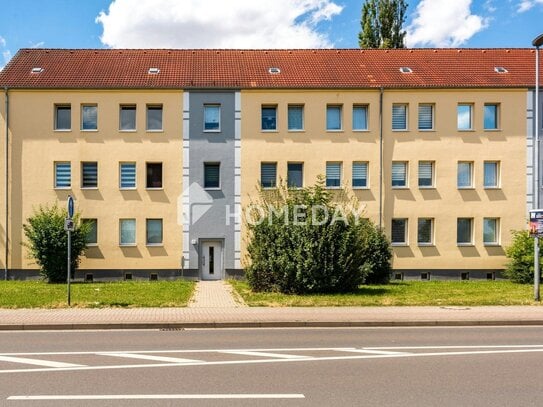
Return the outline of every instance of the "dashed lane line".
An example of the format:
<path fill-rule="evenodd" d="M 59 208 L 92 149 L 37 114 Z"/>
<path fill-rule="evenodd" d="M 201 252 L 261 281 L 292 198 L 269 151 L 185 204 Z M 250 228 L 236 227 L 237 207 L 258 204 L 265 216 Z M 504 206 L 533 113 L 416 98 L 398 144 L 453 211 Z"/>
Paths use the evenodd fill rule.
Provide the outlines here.
<path fill-rule="evenodd" d="M 51 361 L 36 359 L 19 357 L 5 356 L 0 356 L 0 361 L 8 362 L 13 363 L 25 364 L 55 368 L 66 368 L 81 367 L 85 365 L 77 364 L 67 363 Z"/>
<path fill-rule="evenodd" d="M 161 394 L 157 394 L 137 395 L 134 394 L 130 395 L 58 395 L 10 396 L 6 400 L 15 401 L 36 401 L 85 400 L 150 400 L 173 399 L 305 399 L 305 394 Z"/>
<path fill-rule="evenodd" d="M 149 360 L 162 362 L 173 363 L 185 363 L 204 362 L 201 360 L 189 359 L 160 356 L 131 353 L 113 353 L 107 352 L 105 353 L 96 353 L 96 355 L 101 356 L 107 356 L 123 358 L 136 359 Z"/>

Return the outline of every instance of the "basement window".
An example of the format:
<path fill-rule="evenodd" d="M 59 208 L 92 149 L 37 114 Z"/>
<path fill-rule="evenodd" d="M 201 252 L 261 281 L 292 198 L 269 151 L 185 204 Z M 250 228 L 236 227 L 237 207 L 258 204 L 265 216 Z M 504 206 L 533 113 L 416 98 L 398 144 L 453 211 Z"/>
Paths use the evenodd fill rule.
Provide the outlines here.
<path fill-rule="evenodd" d="M 40 73 L 44 71 L 44 68 L 39 67 L 35 67 L 31 69 L 31 73 L 36 73 L 36 74 Z"/>
<path fill-rule="evenodd" d="M 494 68 L 494 71 L 498 73 L 508 73 L 508 70 L 506 68 L 499 66 L 498 66 Z"/>
<path fill-rule="evenodd" d="M 272 74 L 280 74 L 281 70 L 277 67 L 270 67 L 268 70 L 269 73 Z"/>
<path fill-rule="evenodd" d="M 412 73 L 412 69 L 409 67 L 400 67 L 400 72 L 403 73 Z"/>
<path fill-rule="evenodd" d="M 149 68 L 148 73 L 149 74 L 158 74 L 160 71 L 160 69 L 155 67 L 151 68 Z"/>

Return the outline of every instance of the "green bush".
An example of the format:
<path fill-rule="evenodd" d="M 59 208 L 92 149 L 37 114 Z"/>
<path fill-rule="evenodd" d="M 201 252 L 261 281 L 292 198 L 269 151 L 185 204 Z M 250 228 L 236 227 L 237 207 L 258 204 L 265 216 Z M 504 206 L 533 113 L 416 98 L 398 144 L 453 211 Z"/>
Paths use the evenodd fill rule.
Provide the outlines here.
<path fill-rule="evenodd" d="M 353 291 L 366 280 L 370 282 L 386 282 L 390 273 L 390 248 L 387 240 L 370 221 L 358 217 L 359 213 L 350 209 L 359 210 L 358 201 L 348 197 L 344 191 L 329 191 L 324 186 L 324 182 L 321 177 L 315 186 L 301 189 L 291 189 L 282 184 L 274 191 L 260 190 L 258 201 L 248 209 L 251 213 L 247 214 L 249 235 L 248 252 L 247 280 L 254 291 L 276 291 L 284 293 L 325 293 Z"/>
<path fill-rule="evenodd" d="M 513 240 L 511 246 L 506 248 L 506 255 L 509 260 L 504 273 L 505 276 L 514 282 L 519 283 L 528 284 L 534 282 L 534 240 L 527 230 L 513 231 Z"/>
<path fill-rule="evenodd" d="M 67 282 L 67 233 L 64 229 L 64 222 L 67 215 L 66 209 L 60 209 L 57 204 L 51 206 L 40 206 L 22 227 L 27 240 L 24 244 L 29 250 L 31 256 L 40 268 L 40 273 L 51 283 Z M 77 213 L 74 218 L 75 230 L 71 235 L 71 268 L 72 276 L 79 263 L 79 259 L 86 247 L 86 239 L 90 226 L 80 221 L 80 217 Z"/>

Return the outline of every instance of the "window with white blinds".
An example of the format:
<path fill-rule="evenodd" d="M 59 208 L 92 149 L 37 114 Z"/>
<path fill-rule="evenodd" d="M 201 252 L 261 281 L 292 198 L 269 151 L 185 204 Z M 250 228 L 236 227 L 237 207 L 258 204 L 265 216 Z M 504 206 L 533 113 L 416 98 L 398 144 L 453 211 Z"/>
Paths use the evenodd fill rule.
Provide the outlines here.
<path fill-rule="evenodd" d="M 391 228 L 391 243 L 398 245 L 403 245 L 407 244 L 407 225 L 408 219 L 392 219 Z"/>
<path fill-rule="evenodd" d="M 433 179 L 434 179 L 433 175 L 434 161 L 419 161 L 418 176 L 418 183 L 419 187 L 433 187 Z"/>
<path fill-rule="evenodd" d="M 288 105 L 288 130 L 303 130 L 304 126 L 303 125 L 303 105 Z"/>
<path fill-rule="evenodd" d="M 276 188 L 276 181 L 277 163 L 261 163 L 261 186 L 264 188 Z"/>
<path fill-rule="evenodd" d="M 354 162 L 352 170 L 352 184 L 353 188 L 366 188 L 368 185 L 368 162 Z"/>
<path fill-rule="evenodd" d="M 326 187 L 339 187 L 341 184 L 341 163 L 334 163 L 328 162 L 330 163 L 326 163 Z"/>
<path fill-rule="evenodd" d="M 394 104 L 392 107 L 392 130 L 407 130 L 407 104 Z"/>
<path fill-rule="evenodd" d="M 433 130 L 433 114 L 434 106 L 431 104 L 420 104 L 419 109 L 418 126 L 419 130 Z"/>
<path fill-rule="evenodd" d="M 82 167 L 81 188 L 98 188 L 98 177 L 97 162 L 83 162 Z"/>
<path fill-rule="evenodd" d="M 120 163 L 120 189 L 131 189 L 136 188 L 136 163 Z"/>
<path fill-rule="evenodd" d="M 295 188 L 303 188 L 303 163 L 287 163 L 287 183 L 288 187 Z"/>
<path fill-rule="evenodd" d="M 392 187 L 407 187 L 407 162 L 392 162 Z"/>
<path fill-rule="evenodd" d="M 71 188 L 71 166 L 70 162 L 55 162 L 55 188 Z"/>

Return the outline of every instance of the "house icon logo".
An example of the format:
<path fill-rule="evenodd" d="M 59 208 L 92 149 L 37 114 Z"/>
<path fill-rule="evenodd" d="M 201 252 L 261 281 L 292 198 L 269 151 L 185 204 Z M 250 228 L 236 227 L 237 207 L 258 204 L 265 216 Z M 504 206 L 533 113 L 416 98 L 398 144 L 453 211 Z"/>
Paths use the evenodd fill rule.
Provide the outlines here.
<path fill-rule="evenodd" d="M 189 187 L 184 189 L 182 194 L 178 199 L 178 223 L 185 225 L 193 225 L 199 220 L 211 209 L 213 202 L 212 196 L 197 183 L 193 182 Z"/>

